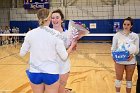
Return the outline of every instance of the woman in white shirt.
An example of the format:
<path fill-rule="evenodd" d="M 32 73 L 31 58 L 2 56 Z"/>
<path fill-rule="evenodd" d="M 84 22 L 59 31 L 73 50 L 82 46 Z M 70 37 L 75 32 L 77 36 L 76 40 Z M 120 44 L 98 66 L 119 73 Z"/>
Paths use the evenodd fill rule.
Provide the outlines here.
<path fill-rule="evenodd" d="M 64 40 L 65 47 L 67 48 L 70 46 L 68 46 L 70 42 L 70 40 L 69 40 L 67 31 L 63 28 L 62 24 L 64 20 L 64 16 L 61 10 L 59 9 L 55 10 L 52 12 L 52 14 L 51 21 L 53 26 L 53 30 L 54 29 L 60 32 L 66 39 L 67 40 Z M 59 92 L 57 93 L 66 93 L 68 91 L 70 90 L 65 89 L 66 84 L 69 76 L 70 68 L 70 60 L 69 59 L 65 60 L 62 60 L 58 55 L 58 58 L 57 58 L 59 62 L 60 70 L 60 81 Z"/>
<path fill-rule="evenodd" d="M 131 45 L 129 46 L 134 45 L 135 47 L 135 49 L 131 49 L 131 51 L 129 51 L 130 54 L 128 58 L 128 61 L 124 61 L 120 62 L 115 61 L 115 66 L 116 76 L 115 85 L 116 89 L 116 93 L 120 93 L 121 81 L 122 81 L 124 70 L 126 73 L 126 93 L 131 93 L 132 83 L 132 77 L 135 69 L 136 63 L 135 55 L 138 54 L 139 50 L 139 38 L 137 34 L 131 31 L 131 29 L 133 25 L 132 19 L 129 17 L 125 19 L 124 18 L 123 25 L 123 31 L 120 31 L 115 34 L 113 38 L 112 49 L 110 50 L 114 51 L 118 49 L 121 45 L 126 44 Z"/>
<path fill-rule="evenodd" d="M 61 34 L 57 31 L 48 27 L 48 25 L 50 21 L 49 11 L 47 9 L 43 8 L 44 9 L 40 9 L 37 14 L 39 21 L 39 27 L 32 30 L 27 33 L 23 44 L 22 45 L 20 52 L 20 55 L 23 56 L 29 51 L 30 51 L 29 70 L 26 71 L 27 74 L 30 81 L 33 92 L 34 93 L 58 93 L 59 81 L 59 64 L 57 60 L 57 56 L 59 55 L 63 60 L 67 60 L 69 54 L 72 50 L 73 46 L 75 46 L 76 42 L 74 41 L 73 41 L 71 46 L 69 47 L 67 51 L 66 50 L 63 41 L 61 37 Z"/>

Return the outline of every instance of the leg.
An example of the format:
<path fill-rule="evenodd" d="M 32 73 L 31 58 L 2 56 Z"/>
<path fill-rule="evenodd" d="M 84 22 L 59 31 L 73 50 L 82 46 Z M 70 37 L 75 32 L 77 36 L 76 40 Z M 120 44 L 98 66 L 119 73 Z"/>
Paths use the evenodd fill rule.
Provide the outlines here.
<path fill-rule="evenodd" d="M 136 56 L 137 64 L 137 68 L 138 76 L 136 88 L 136 93 L 140 93 L 140 53 Z"/>
<path fill-rule="evenodd" d="M 69 73 L 65 73 L 67 74 L 61 74 L 60 77 L 60 84 L 59 88 L 58 93 L 65 93 L 65 88 L 69 75 Z"/>
<path fill-rule="evenodd" d="M 30 82 L 31 87 L 33 91 L 33 93 L 44 93 L 45 87 L 45 85 L 43 84 L 34 84 Z"/>
<path fill-rule="evenodd" d="M 0 36 L 0 47 L 2 44 L 2 36 Z"/>
<path fill-rule="evenodd" d="M 50 85 L 46 85 L 45 83 L 45 92 L 43 93 L 58 93 L 59 84 L 59 80 L 54 83 Z"/>
<path fill-rule="evenodd" d="M 116 89 L 116 93 L 120 93 L 121 82 L 123 75 L 125 67 L 126 66 L 121 64 L 115 63 L 115 67 L 116 77 L 115 85 Z"/>
<path fill-rule="evenodd" d="M 136 93 L 140 93 L 140 64 L 137 65 L 138 74 L 138 78 L 136 88 Z"/>
<path fill-rule="evenodd" d="M 132 78 L 135 68 L 135 64 L 133 65 L 126 65 L 126 69 L 125 67 L 126 73 L 126 91 L 127 93 L 131 93 L 132 83 Z"/>

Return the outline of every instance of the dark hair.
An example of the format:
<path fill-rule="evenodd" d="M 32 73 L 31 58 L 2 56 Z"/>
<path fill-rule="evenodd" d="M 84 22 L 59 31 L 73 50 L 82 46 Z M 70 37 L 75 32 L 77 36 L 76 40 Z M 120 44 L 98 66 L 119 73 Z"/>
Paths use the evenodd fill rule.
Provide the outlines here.
<path fill-rule="evenodd" d="M 124 24 L 124 21 L 128 20 L 128 22 L 129 20 L 131 24 L 133 27 L 133 19 L 130 17 L 128 17 L 124 19 L 123 22 Z"/>
<path fill-rule="evenodd" d="M 123 25 L 125 20 L 126 22 L 126 20 L 129 21 L 130 21 L 131 25 L 131 26 L 133 26 L 133 19 L 130 17 L 125 18 L 123 21 Z M 130 30 L 131 31 L 132 31 L 132 27 L 131 27 Z"/>
<path fill-rule="evenodd" d="M 62 20 L 64 20 L 64 15 L 60 9 L 56 9 L 58 10 L 54 10 L 52 13 L 52 14 L 55 13 L 59 13 L 61 17 Z"/>

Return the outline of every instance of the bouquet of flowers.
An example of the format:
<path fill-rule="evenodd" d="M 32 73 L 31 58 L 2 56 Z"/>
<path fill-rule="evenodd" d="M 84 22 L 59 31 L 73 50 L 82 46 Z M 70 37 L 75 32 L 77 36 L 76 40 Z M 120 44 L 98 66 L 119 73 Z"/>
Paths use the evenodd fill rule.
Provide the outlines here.
<path fill-rule="evenodd" d="M 70 45 L 73 40 L 78 40 L 84 36 L 89 33 L 89 30 L 86 26 L 86 25 L 79 22 L 75 22 L 71 20 L 70 19 L 68 27 L 68 31 L 69 45 Z"/>

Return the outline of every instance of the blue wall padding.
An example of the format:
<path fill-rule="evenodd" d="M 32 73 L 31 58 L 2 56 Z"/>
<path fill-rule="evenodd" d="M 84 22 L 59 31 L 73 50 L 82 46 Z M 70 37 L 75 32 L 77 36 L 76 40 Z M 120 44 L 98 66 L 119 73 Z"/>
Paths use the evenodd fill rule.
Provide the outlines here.
<path fill-rule="evenodd" d="M 96 33 L 105 34 L 105 33 L 109 34 L 109 33 L 111 34 L 116 32 L 113 31 L 114 27 L 113 29 L 114 25 L 114 22 L 120 22 L 120 29 L 122 29 L 122 27 L 123 19 L 106 19 L 102 20 L 73 20 L 76 22 L 80 22 L 86 24 L 86 25 L 89 29 L 91 34 L 92 32 L 93 34 Z M 20 33 L 26 33 L 28 31 L 29 27 L 33 29 L 34 28 L 38 27 L 38 21 L 10 21 L 10 26 L 11 28 L 15 26 L 15 27 L 19 27 L 20 31 Z M 112 37 L 110 36 L 111 37 L 107 36 L 100 36 L 92 37 L 86 36 L 81 39 L 83 40 L 112 40 Z M 139 23 L 140 25 L 140 19 L 134 19 L 134 23 L 133 28 L 132 30 L 137 33 L 139 33 L 140 32 L 140 28 Z M 95 29 L 91 29 L 89 28 L 90 24 L 91 23 L 96 23 L 97 28 Z M 65 20 L 64 23 L 66 29 L 68 28 L 68 24 L 69 20 Z M 52 28 L 52 25 L 51 26 Z"/>

